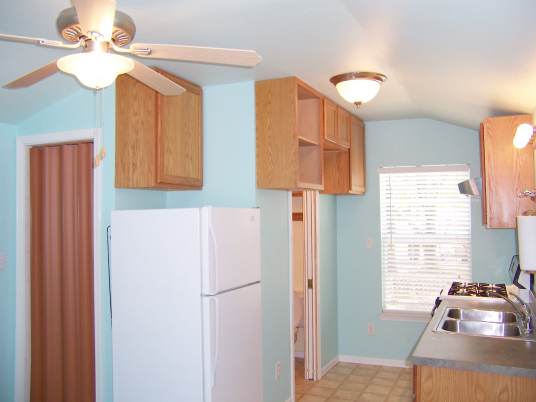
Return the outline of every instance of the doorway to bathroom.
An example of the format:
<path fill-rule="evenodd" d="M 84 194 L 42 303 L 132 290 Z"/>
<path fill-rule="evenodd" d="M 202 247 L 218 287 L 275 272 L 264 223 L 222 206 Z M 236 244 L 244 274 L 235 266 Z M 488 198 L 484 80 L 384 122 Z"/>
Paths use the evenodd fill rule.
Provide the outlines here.
<path fill-rule="evenodd" d="M 292 292 L 291 303 L 291 311 L 292 333 L 291 349 L 294 372 L 294 390 L 302 388 L 306 381 L 318 380 L 320 376 L 319 360 L 320 352 L 318 325 L 318 294 L 317 290 L 318 276 L 318 270 L 317 217 L 318 191 L 293 191 L 291 195 L 291 241 L 292 257 L 291 288 Z"/>

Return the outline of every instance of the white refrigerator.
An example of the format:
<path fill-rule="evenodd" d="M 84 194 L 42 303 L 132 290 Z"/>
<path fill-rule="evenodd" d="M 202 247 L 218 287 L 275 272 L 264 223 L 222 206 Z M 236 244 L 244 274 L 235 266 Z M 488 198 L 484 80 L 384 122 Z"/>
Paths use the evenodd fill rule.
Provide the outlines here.
<path fill-rule="evenodd" d="M 114 401 L 122 402 L 262 402 L 261 363 L 260 228 L 260 215 L 258 209 L 205 208 L 113 211 L 111 225 L 111 287 Z"/>

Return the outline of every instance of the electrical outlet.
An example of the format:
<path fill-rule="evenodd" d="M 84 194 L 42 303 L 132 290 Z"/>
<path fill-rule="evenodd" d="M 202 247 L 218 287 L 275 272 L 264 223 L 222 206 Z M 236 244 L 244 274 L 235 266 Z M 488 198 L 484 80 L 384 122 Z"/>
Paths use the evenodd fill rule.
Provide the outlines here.
<path fill-rule="evenodd" d="M 278 360 L 275 364 L 275 380 L 278 381 L 279 381 L 281 374 L 281 362 L 279 361 Z"/>
<path fill-rule="evenodd" d="M 371 323 L 368 323 L 367 330 L 368 335 L 371 336 L 375 335 L 375 325 Z"/>

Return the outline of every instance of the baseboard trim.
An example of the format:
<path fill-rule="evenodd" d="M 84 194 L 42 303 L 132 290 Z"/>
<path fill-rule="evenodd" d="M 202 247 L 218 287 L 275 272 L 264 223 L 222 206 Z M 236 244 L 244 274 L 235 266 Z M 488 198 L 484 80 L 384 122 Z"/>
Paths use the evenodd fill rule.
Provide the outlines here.
<path fill-rule="evenodd" d="M 339 359 L 339 357 L 337 356 L 334 358 L 324 366 L 321 369 L 321 377 L 322 377 L 333 367 L 338 363 Z"/>
<path fill-rule="evenodd" d="M 338 360 L 342 362 L 361 364 L 376 365 L 394 367 L 401 367 L 406 368 L 412 366 L 411 363 L 405 360 L 388 359 L 368 357 L 361 356 L 345 355 L 339 355 Z"/>

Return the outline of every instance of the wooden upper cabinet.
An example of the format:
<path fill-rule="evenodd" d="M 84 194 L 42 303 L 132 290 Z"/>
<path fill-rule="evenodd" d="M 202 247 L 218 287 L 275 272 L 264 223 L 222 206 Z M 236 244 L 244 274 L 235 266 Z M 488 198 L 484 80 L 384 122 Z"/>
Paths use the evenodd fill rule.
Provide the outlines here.
<path fill-rule="evenodd" d="M 161 70 L 157 71 L 183 86 L 187 90 L 180 96 L 163 96 L 128 75 L 119 75 L 116 84 L 116 187 L 122 188 L 194 189 L 202 187 L 202 92 L 201 88 Z"/>
<path fill-rule="evenodd" d="M 324 147 L 326 148 L 330 146 L 338 143 L 337 121 L 338 117 L 337 110 L 338 109 L 337 105 L 328 99 L 324 98 L 324 138 L 325 142 Z"/>
<path fill-rule="evenodd" d="M 338 142 L 342 147 L 349 148 L 350 146 L 350 113 L 338 106 L 337 111 L 337 124 L 338 138 Z"/>
<path fill-rule="evenodd" d="M 331 150 L 342 150 L 350 147 L 350 114 L 344 109 L 338 106 L 334 102 L 324 97 L 324 142 L 324 149 Z"/>
<path fill-rule="evenodd" d="M 362 121 L 356 117 L 349 115 L 349 123 L 350 149 L 325 149 L 324 154 L 324 193 L 341 195 L 346 194 L 365 194 L 365 139 L 364 126 Z"/>
<path fill-rule="evenodd" d="M 323 174 L 322 163 L 323 159 L 322 144 L 324 123 L 323 118 L 323 96 L 302 81 L 295 77 L 260 81 L 256 82 L 256 134 L 257 186 L 261 188 L 284 189 L 323 189 Z"/>
<path fill-rule="evenodd" d="M 481 132 L 481 141 L 483 184 L 483 205 L 485 222 L 488 228 L 516 228 L 516 215 L 521 215 L 524 211 L 535 208 L 532 201 L 526 198 L 519 198 L 518 194 L 525 189 L 531 189 L 535 187 L 534 176 L 534 151 L 530 145 L 522 149 L 517 149 L 513 146 L 512 142 L 517 126 L 522 123 L 532 123 L 531 115 L 517 115 L 488 118 L 482 123 Z"/>
<path fill-rule="evenodd" d="M 356 194 L 365 194 L 365 177 L 366 173 L 365 162 L 365 134 L 363 121 L 351 115 L 350 126 L 350 148 L 349 152 L 350 154 L 350 192 Z"/>

